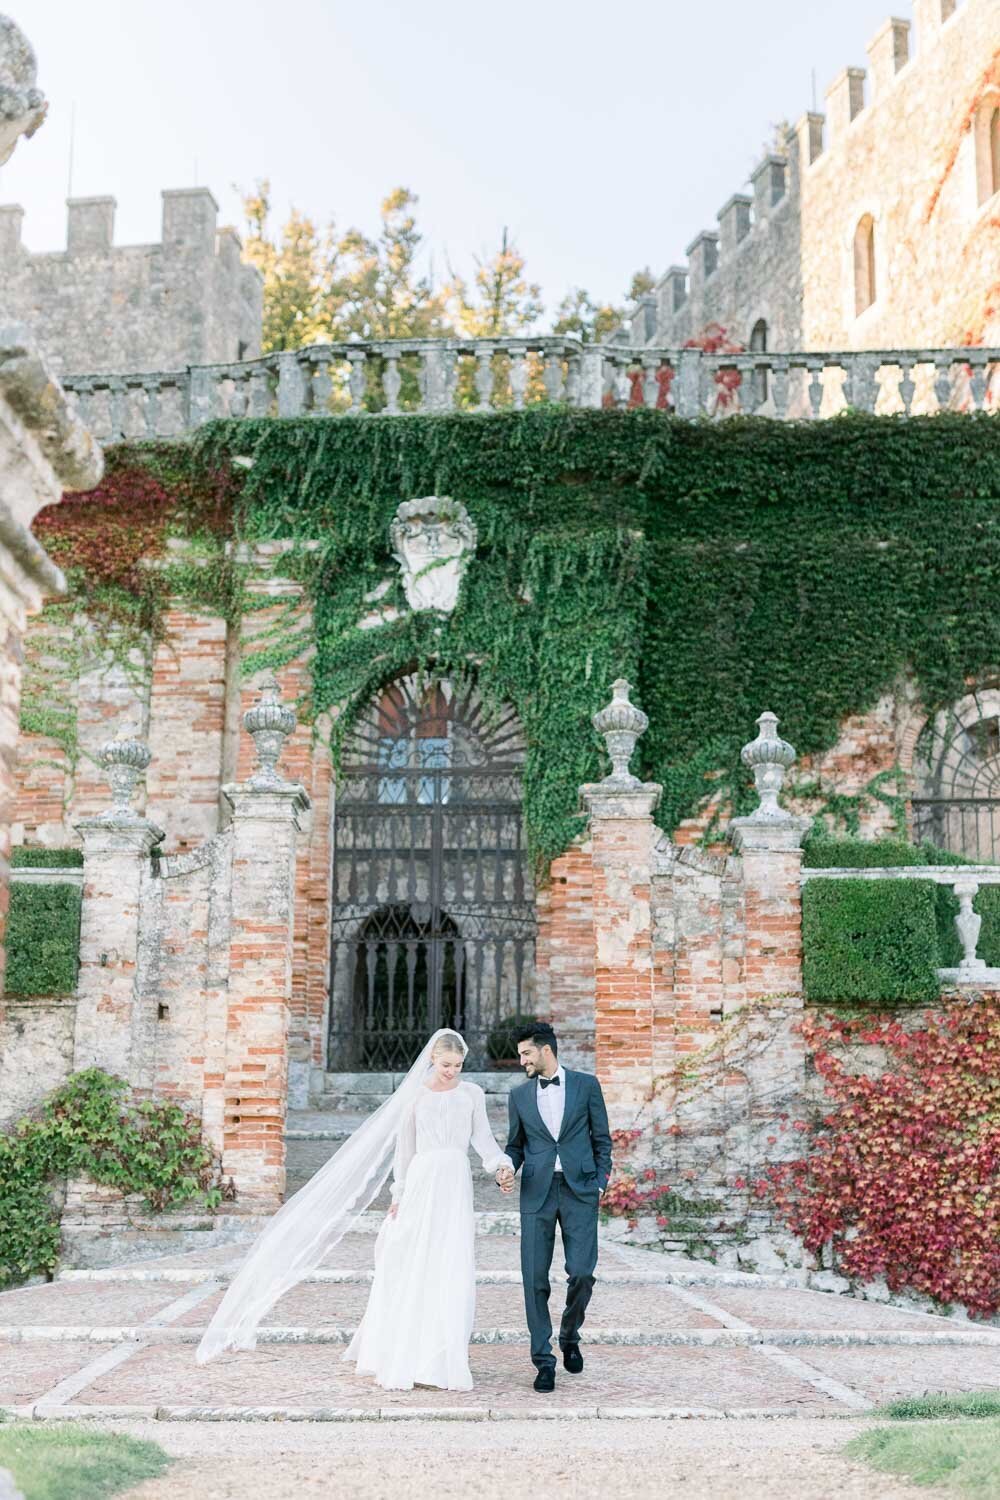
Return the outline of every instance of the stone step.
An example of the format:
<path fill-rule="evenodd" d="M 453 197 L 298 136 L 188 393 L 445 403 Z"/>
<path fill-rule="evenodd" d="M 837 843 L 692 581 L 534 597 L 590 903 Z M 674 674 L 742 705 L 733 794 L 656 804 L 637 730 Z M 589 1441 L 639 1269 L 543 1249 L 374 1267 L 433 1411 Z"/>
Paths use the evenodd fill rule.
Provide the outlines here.
<path fill-rule="evenodd" d="M 372 1072 L 354 1073 L 328 1071 L 323 1076 L 324 1092 L 355 1094 L 377 1094 L 388 1097 L 405 1078 L 407 1073 Z M 464 1072 L 462 1077 L 482 1087 L 487 1094 L 504 1095 L 524 1080 L 525 1075 L 520 1067 L 483 1072 Z"/>
<path fill-rule="evenodd" d="M 341 1104 L 334 1107 L 330 1101 L 323 1101 L 327 1107 L 302 1110 L 289 1110 L 286 1117 L 285 1140 L 324 1140 L 340 1142 L 346 1139 L 366 1121 L 370 1114 L 354 1107 L 356 1100 L 353 1095 L 350 1106 Z M 487 1102 L 487 1117 L 498 1140 L 506 1139 L 508 1120 L 507 1103 Z"/>

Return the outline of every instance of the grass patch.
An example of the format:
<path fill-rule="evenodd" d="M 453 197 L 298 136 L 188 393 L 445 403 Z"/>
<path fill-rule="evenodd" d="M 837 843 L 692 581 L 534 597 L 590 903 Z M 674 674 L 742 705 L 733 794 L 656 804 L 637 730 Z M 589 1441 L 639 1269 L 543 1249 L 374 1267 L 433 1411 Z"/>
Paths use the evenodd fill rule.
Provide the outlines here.
<path fill-rule="evenodd" d="M 941 1486 L 968 1496 L 995 1497 L 1000 1493 L 1000 1418 L 947 1422 L 921 1422 L 891 1427 L 878 1427 L 860 1435 L 848 1444 L 846 1452 L 850 1457 L 863 1460 L 879 1471 L 896 1475 L 922 1486 Z"/>
<path fill-rule="evenodd" d="M 172 1460 L 157 1444 L 123 1435 L 80 1431 L 75 1424 L 57 1427 L 17 1422 L 0 1426 L 0 1467 L 9 1469 L 26 1500 L 103 1500 L 164 1472 Z"/>
<path fill-rule="evenodd" d="M 893 1420 L 973 1418 L 1000 1417 L 1000 1389 L 993 1391 L 982 1391 L 957 1394 L 943 1394 L 904 1398 L 879 1406 L 875 1415 Z"/>

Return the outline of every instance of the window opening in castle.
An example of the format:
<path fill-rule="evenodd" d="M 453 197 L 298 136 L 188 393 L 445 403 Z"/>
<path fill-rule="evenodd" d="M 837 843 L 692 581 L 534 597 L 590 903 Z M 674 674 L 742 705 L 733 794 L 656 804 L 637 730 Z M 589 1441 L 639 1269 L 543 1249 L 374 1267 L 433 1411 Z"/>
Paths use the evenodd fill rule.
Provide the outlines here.
<path fill-rule="evenodd" d="M 1000 107 L 993 108 L 989 124 L 989 139 L 991 182 L 991 195 L 1000 192 Z"/>
<path fill-rule="evenodd" d="M 874 220 L 871 215 L 865 215 L 859 222 L 855 232 L 854 245 L 855 315 L 859 315 L 874 303 L 876 298 L 875 257 L 875 229 Z"/>
<path fill-rule="evenodd" d="M 766 320 L 760 318 L 753 326 L 750 337 L 750 351 L 754 353 L 766 353 L 768 348 L 768 332 Z M 756 369 L 754 373 L 754 392 L 757 405 L 761 405 L 767 400 L 768 392 L 768 371 L 764 369 Z"/>

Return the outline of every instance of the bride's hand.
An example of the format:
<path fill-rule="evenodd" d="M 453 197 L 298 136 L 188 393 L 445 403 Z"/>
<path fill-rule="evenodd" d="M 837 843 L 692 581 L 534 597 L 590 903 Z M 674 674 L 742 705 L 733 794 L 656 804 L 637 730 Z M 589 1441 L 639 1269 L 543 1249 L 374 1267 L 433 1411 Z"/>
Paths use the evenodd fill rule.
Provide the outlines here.
<path fill-rule="evenodd" d="M 398 1203 L 392 1203 L 389 1208 L 387 1216 L 389 1219 L 393 1219 L 397 1216 L 398 1210 Z"/>

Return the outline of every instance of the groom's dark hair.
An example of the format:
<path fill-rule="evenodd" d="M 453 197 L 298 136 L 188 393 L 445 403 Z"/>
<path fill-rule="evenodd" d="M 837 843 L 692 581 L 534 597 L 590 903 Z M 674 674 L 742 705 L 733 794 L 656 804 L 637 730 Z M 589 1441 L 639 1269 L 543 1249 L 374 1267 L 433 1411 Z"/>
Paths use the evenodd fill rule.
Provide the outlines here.
<path fill-rule="evenodd" d="M 515 1037 L 516 1043 L 531 1041 L 536 1047 L 550 1046 L 554 1055 L 558 1056 L 558 1042 L 555 1032 L 549 1023 L 540 1022 L 519 1029 Z"/>

